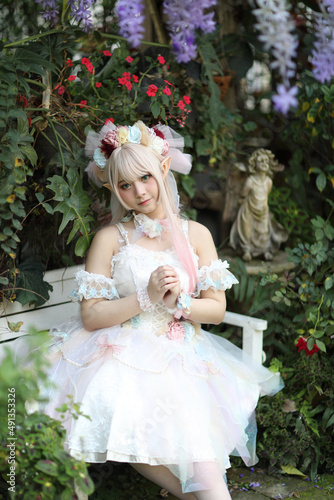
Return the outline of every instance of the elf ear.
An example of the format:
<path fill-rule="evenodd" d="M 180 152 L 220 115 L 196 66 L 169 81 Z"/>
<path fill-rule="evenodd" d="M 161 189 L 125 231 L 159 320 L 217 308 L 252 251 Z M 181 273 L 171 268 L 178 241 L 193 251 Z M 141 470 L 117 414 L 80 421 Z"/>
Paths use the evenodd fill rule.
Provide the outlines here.
<path fill-rule="evenodd" d="M 112 186 L 108 183 L 104 183 L 106 184 L 103 184 L 103 188 L 104 187 L 108 189 L 112 192 L 113 192 Z"/>
<path fill-rule="evenodd" d="M 170 155 L 161 162 L 161 166 L 162 176 L 164 180 L 169 171 L 171 163 L 171 157 Z"/>

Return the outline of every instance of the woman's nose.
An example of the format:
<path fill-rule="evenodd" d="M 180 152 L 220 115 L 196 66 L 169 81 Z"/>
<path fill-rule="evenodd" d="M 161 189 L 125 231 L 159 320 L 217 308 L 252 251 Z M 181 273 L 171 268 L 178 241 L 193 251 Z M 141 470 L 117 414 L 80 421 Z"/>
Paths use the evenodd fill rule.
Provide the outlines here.
<path fill-rule="evenodd" d="M 137 197 L 142 197 L 145 192 L 145 187 L 143 183 L 139 182 L 135 182 L 135 192 Z"/>

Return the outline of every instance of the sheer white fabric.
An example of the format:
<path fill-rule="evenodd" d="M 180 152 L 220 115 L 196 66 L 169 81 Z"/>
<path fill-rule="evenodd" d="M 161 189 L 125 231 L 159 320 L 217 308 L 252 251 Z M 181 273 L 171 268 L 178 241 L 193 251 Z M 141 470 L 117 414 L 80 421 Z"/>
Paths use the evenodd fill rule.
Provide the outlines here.
<path fill-rule="evenodd" d="M 233 284 L 237 284 L 239 282 L 232 273 L 228 270 L 229 264 L 226 260 L 223 262 L 219 259 L 211 262 L 210 266 L 202 266 L 198 271 L 197 278 L 197 282 L 196 295 L 199 295 L 202 290 L 206 290 L 210 288 L 214 291 L 222 290 L 226 290 L 231 288 Z"/>
<path fill-rule="evenodd" d="M 104 298 L 110 300 L 114 299 L 119 297 L 117 290 L 114 283 L 114 280 L 103 275 L 99 274 L 89 273 L 81 269 L 76 275 L 75 280 L 77 286 L 78 287 L 71 292 L 70 296 L 73 301 L 81 301 L 84 297 L 85 299 L 98 298 Z"/>

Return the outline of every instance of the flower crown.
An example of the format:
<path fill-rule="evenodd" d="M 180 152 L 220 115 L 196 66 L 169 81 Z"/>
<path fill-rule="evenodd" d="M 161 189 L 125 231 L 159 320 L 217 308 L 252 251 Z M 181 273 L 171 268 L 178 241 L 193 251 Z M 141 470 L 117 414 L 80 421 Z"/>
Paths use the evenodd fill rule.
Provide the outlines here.
<path fill-rule="evenodd" d="M 112 129 L 109 129 L 101 140 L 99 146 L 94 150 L 93 157 L 95 164 L 102 170 L 104 170 L 108 160 L 115 149 L 120 148 L 124 143 L 141 144 L 150 147 L 163 157 L 168 153 L 169 145 L 163 133 L 156 127 L 149 128 L 142 122 L 138 122 L 132 126 L 119 126 Z"/>

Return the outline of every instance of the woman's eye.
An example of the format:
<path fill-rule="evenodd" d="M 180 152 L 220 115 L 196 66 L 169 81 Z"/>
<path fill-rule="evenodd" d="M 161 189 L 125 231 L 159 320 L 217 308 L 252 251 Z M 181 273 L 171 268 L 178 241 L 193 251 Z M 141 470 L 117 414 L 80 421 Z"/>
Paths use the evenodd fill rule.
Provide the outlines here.
<path fill-rule="evenodd" d="M 148 180 L 151 176 L 150 174 L 145 174 L 147 175 L 142 176 L 142 180 L 144 181 Z"/>
<path fill-rule="evenodd" d="M 130 184 L 124 184 L 120 186 L 120 189 L 125 190 L 129 188 L 130 186 Z"/>

